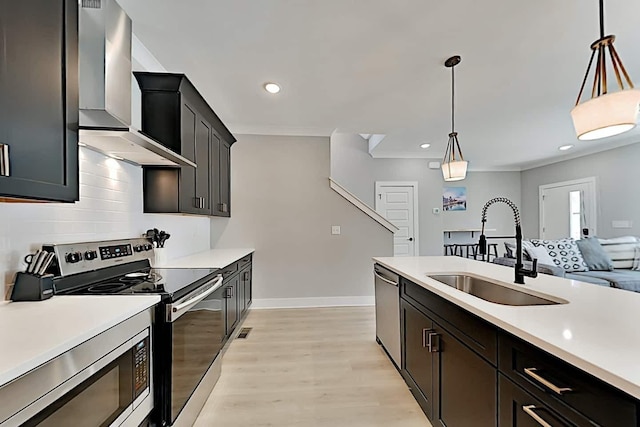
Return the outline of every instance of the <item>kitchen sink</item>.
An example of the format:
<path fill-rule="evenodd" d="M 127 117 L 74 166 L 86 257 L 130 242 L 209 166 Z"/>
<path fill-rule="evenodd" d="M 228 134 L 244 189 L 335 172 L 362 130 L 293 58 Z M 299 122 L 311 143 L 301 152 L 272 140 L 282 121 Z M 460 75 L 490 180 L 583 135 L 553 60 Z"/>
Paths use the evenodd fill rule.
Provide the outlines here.
<path fill-rule="evenodd" d="M 498 304 L 514 306 L 549 305 L 562 304 L 566 304 L 567 301 L 548 296 L 544 297 L 538 296 L 520 291 L 480 277 L 462 274 L 453 274 L 449 275 L 427 275 L 431 278 L 461 291 L 475 296 L 484 300 Z"/>

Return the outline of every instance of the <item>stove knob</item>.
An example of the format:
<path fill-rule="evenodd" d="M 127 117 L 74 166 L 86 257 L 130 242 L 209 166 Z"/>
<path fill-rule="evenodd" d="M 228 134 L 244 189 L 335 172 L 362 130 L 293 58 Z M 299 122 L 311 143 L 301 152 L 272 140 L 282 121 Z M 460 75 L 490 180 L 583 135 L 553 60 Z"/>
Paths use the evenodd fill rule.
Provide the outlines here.
<path fill-rule="evenodd" d="M 85 260 L 89 261 L 93 260 L 97 258 L 97 253 L 95 250 L 85 251 L 84 258 Z"/>
<path fill-rule="evenodd" d="M 80 252 L 74 252 L 70 253 L 66 253 L 65 258 L 66 262 L 71 263 L 71 264 L 76 263 L 82 260 L 82 253 Z"/>
<path fill-rule="evenodd" d="M 151 244 L 145 244 L 144 246 L 144 250 L 147 251 L 151 250 L 153 247 L 153 245 Z"/>
<path fill-rule="evenodd" d="M 134 251 L 137 252 L 142 252 L 143 250 L 143 246 L 141 245 L 138 245 L 134 246 Z"/>

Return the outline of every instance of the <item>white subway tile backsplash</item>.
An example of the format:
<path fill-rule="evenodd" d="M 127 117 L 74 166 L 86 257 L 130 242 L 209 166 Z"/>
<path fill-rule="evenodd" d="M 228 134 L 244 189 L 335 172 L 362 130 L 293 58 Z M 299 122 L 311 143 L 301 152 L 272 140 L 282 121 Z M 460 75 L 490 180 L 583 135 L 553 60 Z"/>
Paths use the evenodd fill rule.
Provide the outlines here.
<path fill-rule="evenodd" d="M 165 245 L 169 259 L 205 250 L 210 249 L 210 218 L 176 215 L 142 214 L 142 168 L 113 159 L 86 148 L 80 148 L 80 201 L 72 204 L 50 203 L 35 204 L 31 203 L 10 203 L 0 204 L 0 291 L 6 283 L 12 283 L 16 271 L 24 269 L 23 256 L 37 249 L 44 243 L 58 243 L 135 237 L 154 227 L 165 230 L 172 235 Z"/>

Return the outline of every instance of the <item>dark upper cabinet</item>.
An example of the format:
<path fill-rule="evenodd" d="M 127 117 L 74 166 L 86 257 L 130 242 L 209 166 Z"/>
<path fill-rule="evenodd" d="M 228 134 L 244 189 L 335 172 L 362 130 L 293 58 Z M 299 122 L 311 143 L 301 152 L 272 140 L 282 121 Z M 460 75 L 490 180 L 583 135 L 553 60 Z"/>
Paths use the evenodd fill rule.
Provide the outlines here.
<path fill-rule="evenodd" d="M 163 167 L 144 167 L 144 212 L 163 213 L 188 213 L 193 214 L 229 216 L 230 188 L 230 148 L 235 139 L 184 74 L 134 72 L 142 93 L 142 131 L 162 143 L 170 149 L 195 162 L 197 167 L 183 166 L 179 168 Z"/>
<path fill-rule="evenodd" d="M 0 198 L 17 198 L 71 202 L 79 199 L 78 162 L 78 2 L 73 0 L 31 0 L 15 1 L 1 0 L 0 6 L 0 141 L 4 167 L 0 168 Z"/>
<path fill-rule="evenodd" d="M 218 198 L 214 200 L 216 201 L 214 215 L 226 217 L 230 217 L 231 213 L 231 203 L 230 196 L 231 192 L 230 185 L 230 173 L 231 145 L 229 142 L 222 140 L 219 145 L 219 178 L 218 183 L 219 187 Z"/>

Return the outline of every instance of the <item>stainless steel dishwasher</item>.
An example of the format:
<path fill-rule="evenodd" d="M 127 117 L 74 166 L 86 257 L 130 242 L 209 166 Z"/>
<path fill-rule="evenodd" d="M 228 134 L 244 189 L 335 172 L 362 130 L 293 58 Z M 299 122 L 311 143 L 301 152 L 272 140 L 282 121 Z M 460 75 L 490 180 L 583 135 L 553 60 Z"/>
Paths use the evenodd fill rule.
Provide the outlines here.
<path fill-rule="evenodd" d="M 378 264 L 374 264 L 375 290 L 376 330 L 377 341 L 381 344 L 397 367 L 400 368 L 401 362 L 400 325 L 399 280 L 399 276 Z"/>

